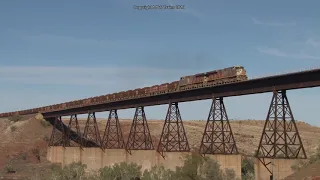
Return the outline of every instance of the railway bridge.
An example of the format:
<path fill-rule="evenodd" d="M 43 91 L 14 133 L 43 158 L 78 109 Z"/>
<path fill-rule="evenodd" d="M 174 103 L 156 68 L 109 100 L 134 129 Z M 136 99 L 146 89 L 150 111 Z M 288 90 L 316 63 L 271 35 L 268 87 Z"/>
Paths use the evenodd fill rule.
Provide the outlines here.
<path fill-rule="evenodd" d="M 106 103 L 47 112 L 42 113 L 43 117 L 54 126 L 49 144 L 48 159 L 67 164 L 73 160 L 77 160 L 85 163 L 92 162 L 91 168 L 107 165 L 111 161 L 125 161 L 146 163 L 150 166 L 159 163 L 165 164 L 166 160 L 175 165 L 180 165 L 172 162 L 178 159 L 172 159 L 170 153 L 190 153 L 190 148 L 181 117 L 178 104 L 182 102 L 212 99 L 212 103 L 199 149 L 201 154 L 214 156 L 224 167 L 231 167 L 235 169 L 238 176 L 241 171 L 241 160 L 228 118 L 226 108 L 223 102 L 224 97 L 273 92 L 273 94 L 257 150 L 256 179 L 268 179 L 270 174 L 278 178 L 283 178 L 291 173 L 289 164 L 296 159 L 307 158 L 303 144 L 291 110 L 286 91 L 290 90 L 320 86 L 320 69 L 310 70 L 278 75 L 219 85 L 166 93 L 152 96 L 129 99 Z M 144 109 L 147 106 L 153 106 L 162 104 L 169 105 L 163 128 L 157 148 L 152 142 Z M 117 110 L 129 108 L 136 108 L 128 140 L 124 141 L 119 123 Z M 109 115 L 104 134 L 100 135 L 95 113 L 109 111 Z M 84 132 L 80 132 L 77 114 L 88 114 Z M 148 151 L 150 156 L 158 157 L 147 162 L 141 162 L 142 156 L 147 157 Z M 62 122 L 61 116 L 71 116 L 68 125 Z M 72 158 L 71 154 L 78 154 Z M 123 150 L 121 155 L 118 153 Z"/>

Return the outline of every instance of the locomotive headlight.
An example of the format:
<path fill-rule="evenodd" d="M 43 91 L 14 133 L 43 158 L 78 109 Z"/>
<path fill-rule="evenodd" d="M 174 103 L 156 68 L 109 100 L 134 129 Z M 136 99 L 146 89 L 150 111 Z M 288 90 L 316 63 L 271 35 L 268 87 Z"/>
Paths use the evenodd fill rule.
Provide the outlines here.
<path fill-rule="evenodd" d="M 235 74 L 240 75 L 242 74 L 242 69 L 237 69 L 237 73 Z"/>

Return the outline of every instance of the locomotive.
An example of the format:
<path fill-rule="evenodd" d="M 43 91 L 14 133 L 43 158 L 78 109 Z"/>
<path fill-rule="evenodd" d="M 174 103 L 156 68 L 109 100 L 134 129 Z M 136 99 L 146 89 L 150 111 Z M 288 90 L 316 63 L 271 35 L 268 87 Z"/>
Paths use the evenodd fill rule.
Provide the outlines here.
<path fill-rule="evenodd" d="M 179 81 L 176 81 L 159 85 L 155 85 L 151 87 L 140 88 L 133 90 L 124 91 L 116 93 L 99 96 L 95 97 L 68 102 L 47 106 L 31 109 L 20 111 L 4 113 L 0 113 L 0 117 L 8 117 L 17 114 L 23 115 L 55 111 L 93 105 L 125 100 L 157 95 L 162 94 L 180 91 L 184 91 L 198 88 L 215 86 L 225 84 L 248 80 L 247 76 L 246 71 L 243 66 L 233 66 L 227 68 L 211 71 L 205 73 L 201 73 L 193 75 L 185 76 L 181 77 Z"/>

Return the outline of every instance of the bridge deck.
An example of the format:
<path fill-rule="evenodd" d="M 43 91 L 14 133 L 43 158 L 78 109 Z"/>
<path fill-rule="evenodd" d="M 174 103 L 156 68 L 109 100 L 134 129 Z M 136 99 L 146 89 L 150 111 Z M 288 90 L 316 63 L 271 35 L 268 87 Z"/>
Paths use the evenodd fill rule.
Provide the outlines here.
<path fill-rule="evenodd" d="M 169 103 L 170 101 L 175 102 L 182 102 L 199 100 L 210 99 L 213 95 L 217 97 L 227 97 L 261 93 L 270 92 L 277 90 L 287 90 L 304 88 L 308 88 L 320 86 L 320 69 L 311 70 L 298 72 L 267 77 L 259 78 L 241 82 L 210 87 L 199 88 L 191 90 L 175 92 L 152 96 L 144 97 L 139 98 L 106 103 L 102 104 L 88 106 L 57 111 L 53 112 L 47 112 L 43 113 L 44 117 L 47 118 L 59 116 L 64 116 L 76 114 L 83 114 L 88 113 L 88 111 L 98 112 L 107 111 L 113 109 L 122 109 L 133 108 L 139 106 L 149 106 L 165 104 Z"/>

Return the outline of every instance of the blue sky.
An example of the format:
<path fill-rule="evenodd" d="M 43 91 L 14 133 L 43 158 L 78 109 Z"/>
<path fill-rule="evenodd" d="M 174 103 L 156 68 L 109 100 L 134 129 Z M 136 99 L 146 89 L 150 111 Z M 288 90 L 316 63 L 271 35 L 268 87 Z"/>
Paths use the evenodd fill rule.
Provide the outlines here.
<path fill-rule="evenodd" d="M 165 1 L 155 0 L 107 1 L 61 0 L 49 1 L 25 0 L 0 1 L 0 84 L 0 111 L 10 111 L 40 106 L 146 86 L 177 80 L 181 76 L 237 65 L 241 65 L 245 67 L 250 78 L 294 71 L 319 66 L 320 56 L 320 39 L 319 2 L 310 0 L 305 2 L 296 0 L 268 1 L 215 1 L 173 0 Z M 236 119 L 265 119 L 272 94 L 264 94 L 227 98 L 225 102 L 229 118 Z M 303 120 L 314 125 L 320 125 L 318 117 L 319 88 L 288 91 L 288 97 L 296 120 Z M 207 119 L 211 100 L 180 104 L 180 109 L 183 119 Z M 135 10 L 133 5 L 171 5 L 184 5 L 185 9 L 181 10 Z M 147 119 L 164 119 L 167 105 L 146 108 Z M 119 111 L 120 118 L 133 118 L 133 109 Z M 106 117 L 106 113 L 101 113 L 99 117 Z"/>

